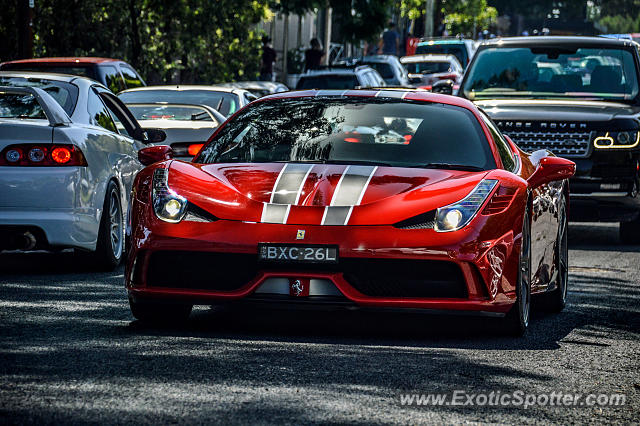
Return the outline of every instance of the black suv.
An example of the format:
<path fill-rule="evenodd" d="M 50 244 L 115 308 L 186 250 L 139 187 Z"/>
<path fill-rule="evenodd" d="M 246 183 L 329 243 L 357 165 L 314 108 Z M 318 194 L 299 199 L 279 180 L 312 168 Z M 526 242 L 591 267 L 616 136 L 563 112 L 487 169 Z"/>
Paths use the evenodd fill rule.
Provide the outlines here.
<path fill-rule="evenodd" d="M 463 79 L 458 95 L 474 101 L 494 120 L 498 127 L 522 149 L 529 152 L 545 149 L 576 162 L 577 173 L 571 180 L 571 220 L 619 222 L 622 242 L 640 244 L 640 198 L 638 194 L 640 182 L 640 69 L 639 44 L 631 41 L 596 37 L 517 37 L 490 40 L 479 47 Z"/>

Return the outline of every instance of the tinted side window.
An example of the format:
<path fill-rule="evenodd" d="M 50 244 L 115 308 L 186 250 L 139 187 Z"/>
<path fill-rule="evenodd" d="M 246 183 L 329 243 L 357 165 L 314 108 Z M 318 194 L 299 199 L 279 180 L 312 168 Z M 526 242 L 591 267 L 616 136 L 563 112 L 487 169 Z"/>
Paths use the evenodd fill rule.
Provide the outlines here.
<path fill-rule="evenodd" d="M 497 128 L 493 123 L 488 117 L 483 116 L 484 120 L 487 125 L 494 140 L 503 164 L 504 168 L 509 171 L 514 172 L 516 167 L 516 162 L 512 152 L 509 144 L 504 138 Z"/>
<path fill-rule="evenodd" d="M 144 84 L 140 78 L 134 70 L 124 65 L 120 65 L 120 69 L 124 78 L 126 88 L 132 88 L 144 86 Z"/>
<path fill-rule="evenodd" d="M 91 118 L 91 124 L 100 126 L 110 131 L 117 133 L 117 128 L 107 108 L 97 94 L 92 89 L 89 92 L 87 108 Z"/>
<path fill-rule="evenodd" d="M 98 66 L 99 72 L 105 84 L 112 92 L 116 93 L 120 91 L 124 90 L 124 83 L 120 74 L 115 66 Z"/>

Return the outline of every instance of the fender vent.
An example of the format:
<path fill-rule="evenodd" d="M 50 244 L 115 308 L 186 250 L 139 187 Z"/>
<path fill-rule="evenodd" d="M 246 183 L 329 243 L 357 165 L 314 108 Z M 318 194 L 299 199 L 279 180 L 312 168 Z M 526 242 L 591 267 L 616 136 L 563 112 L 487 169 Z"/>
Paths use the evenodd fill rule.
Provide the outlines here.
<path fill-rule="evenodd" d="M 482 212 L 485 215 L 489 215 L 501 213 L 507 209 L 511 203 L 517 191 L 517 188 L 511 187 L 501 186 L 494 194 Z"/>

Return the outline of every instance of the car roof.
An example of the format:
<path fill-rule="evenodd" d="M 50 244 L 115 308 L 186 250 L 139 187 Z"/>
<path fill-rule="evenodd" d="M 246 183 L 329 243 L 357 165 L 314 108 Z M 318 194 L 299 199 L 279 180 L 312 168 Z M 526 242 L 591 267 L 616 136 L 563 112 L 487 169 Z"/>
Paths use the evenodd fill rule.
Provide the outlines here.
<path fill-rule="evenodd" d="M 87 77 L 67 74 L 42 72 L 9 70 L 8 71 L 0 70 L 0 77 L 17 77 L 30 78 L 45 79 L 55 81 L 59 81 L 77 84 L 78 83 L 89 85 L 98 85 L 102 87 L 106 87 L 104 85 L 97 81 Z"/>
<path fill-rule="evenodd" d="M 156 86 L 147 86 L 134 88 L 125 90 L 118 93 L 121 94 L 142 91 L 169 90 L 177 91 L 196 90 L 205 90 L 219 92 L 224 92 L 237 94 L 241 94 L 248 91 L 243 89 L 232 87 L 228 87 L 220 85 L 158 85 Z"/>
<path fill-rule="evenodd" d="M 447 62 L 454 61 L 458 62 L 457 58 L 451 54 L 420 54 L 416 55 L 405 56 L 400 59 L 401 63 L 424 62 Z"/>
<path fill-rule="evenodd" d="M 333 74 L 340 75 L 351 75 L 363 71 L 370 69 L 373 70 L 372 68 L 366 65 L 360 65 L 362 66 L 348 67 L 331 67 L 320 69 L 309 70 L 305 74 L 301 75 L 301 78 L 314 76 L 321 75 L 329 75 Z"/>
<path fill-rule="evenodd" d="M 385 98 L 406 99 L 410 100 L 444 104 L 462 107 L 474 111 L 478 111 L 474 103 L 466 99 L 460 97 L 433 93 L 425 90 L 400 88 L 396 89 L 390 88 L 383 88 L 381 89 L 358 89 L 336 90 L 307 90 L 284 92 L 265 96 L 254 102 L 261 102 L 267 100 L 290 98 L 331 97 L 371 98 Z"/>
<path fill-rule="evenodd" d="M 430 45 L 443 44 L 468 44 L 473 42 L 473 40 L 467 39 L 451 38 L 449 39 L 434 39 L 424 40 L 418 43 L 418 46 Z"/>
<path fill-rule="evenodd" d="M 397 57 L 392 55 L 371 55 L 369 56 L 365 56 L 358 59 L 359 62 L 362 63 L 370 62 L 381 63 L 395 62 L 397 59 Z"/>
<path fill-rule="evenodd" d="M 96 64 L 108 62 L 125 62 L 118 59 L 98 57 L 42 57 L 44 58 L 39 58 L 16 60 L 12 61 L 4 62 L 4 64 L 11 64 L 44 63 L 57 63 L 80 64 L 84 65 L 89 64 Z"/>
<path fill-rule="evenodd" d="M 631 46 L 635 44 L 633 41 L 613 38 L 582 36 L 529 36 L 527 37 L 509 37 L 490 39 L 481 43 L 481 46 L 501 47 L 530 46 L 564 46 L 569 45 L 592 46 L 606 47 L 607 46 Z"/>

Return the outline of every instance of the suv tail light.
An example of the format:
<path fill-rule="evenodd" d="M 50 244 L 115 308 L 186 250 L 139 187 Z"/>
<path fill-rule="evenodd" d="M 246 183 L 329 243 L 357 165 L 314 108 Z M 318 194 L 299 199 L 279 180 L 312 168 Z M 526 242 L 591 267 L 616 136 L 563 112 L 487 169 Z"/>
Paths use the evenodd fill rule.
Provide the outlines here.
<path fill-rule="evenodd" d="M 70 144 L 16 144 L 5 147 L 0 155 L 0 166 L 6 166 L 88 166 L 85 157 L 79 148 Z"/>

